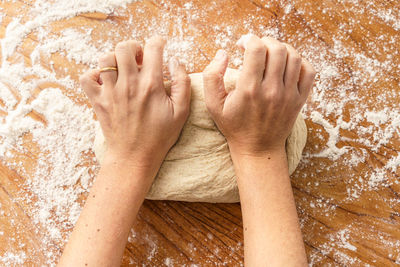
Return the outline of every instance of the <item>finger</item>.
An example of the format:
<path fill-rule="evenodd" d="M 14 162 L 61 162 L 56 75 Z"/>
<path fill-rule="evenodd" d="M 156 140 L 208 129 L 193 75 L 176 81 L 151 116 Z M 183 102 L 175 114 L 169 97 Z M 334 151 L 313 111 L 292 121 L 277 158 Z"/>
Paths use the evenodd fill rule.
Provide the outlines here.
<path fill-rule="evenodd" d="M 284 83 L 286 88 L 295 88 L 297 91 L 297 86 L 299 79 L 302 62 L 301 56 L 298 53 L 293 47 L 287 44 L 285 44 L 286 48 L 288 52 L 287 59 L 286 68 L 284 74 Z"/>
<path fill-rule="evenodd" d="M 115 49 L 115 57 L 117 62 L 118 70 L 118 80 L 124 81 L 129 83 L 131 78 L 133 74 L 138 72 L 138 67 L 136 61 L 136 56 L 139 50 L 140 52 L 140 47 L 139 43 L 133 40 L 118 43 Z"/>
<path fill-rule="evenodd" d="M 189 110 L 190 104 L 191 89 L 190 86 L 190 79 L 185 69 L 184 65 L 180 64 L 177 58 L 173 57 L 169 63 L 169 69 L 171 76 L 172 83 L 171 84 L 171 92 L 170 97 L 174 105 L 174 110 L 179 114 L 183 113 L 187 115 Z"/>
<path fill-rule="evenodd" d="M 114 87 L 117 80 L 118 72 L 116 71 L 108 71 L 104 72 L 100 72 L 100 76 L 103 83 L 106 87 Z M 99 68 L 112 67 L 116 67 L 117 65 L 115 57 L 115 53 L 111 52 L 110 52 L 103 55 L 99 58 Z"/>
<path fill-rule="evenodd" d="M 240 76 L 239 81 L 243 79 L 247 83 L 255 84 L 254 88 L 258 88 L 261 83 L 265 69 L 266 55 L 267 49 L 263 42 L 255 35 L 251 35 L 251 36 L 247 38 L 247 43 L 243 43 L 243 47 L 247 47 L 245 51 L 244 56 L 243 68 Z"/>
<path fill-rule="evenodd" d="M 141 72 L 147 73 L 150 77 L 159 81 L 162 82 L 163 78 L 162 68 L 163 62 L 163 51 L 165 44 L 165 40 L 158 36 L 154 36 L 147 41 L 144 48 L 143 62 L 143 66 Z"/>
<path fill-rule="evenodd" d="M 303 59 L 302 62 L 299 81 L 298 86 L 299 92 L 304 101 L 308 96 L 313 86 L 314 80 L 316 73 L 315 69 L 313 67 L 308 61 Z"/>
<path fill-rule="evenodd" d="M 283 83 L 284 78 L 284 74 L 286 66 L 287 56 L 287 49 L 282 43 L 275 39 L 270 37 L 263 37 L 262 40 L 265 45 L 267 49 L 267 54 L 268 52 L 266 66 L 264 76 L 264 80 L 270 83 L 279 83 L 277 82 Z"/>
<path fill-rule="evenodd" d="M 224 84 L 224 75 L 226 71 L 228 64 L 228 56 L 224 50 L 219 50 L 215 57 L 205 69 L 203 72 L 203 81 L 205 98 L 205 102 L 208 109 L 211 113 L 219 113 L 222 111 L 225 99 L 227 95 Z"/>
<path fill-rule="evenodd" d="M 86 72 L 80 77 L 80 83 L 82 88 L 88 97 L 91 102 L 93 103 L 94 98 L 98 96 L 101 91 L 101 85 L 99 84 L 100 74 L 99 70 L 90 70 Z"/>
<path fill-rule="evenodd" d="M 247 45 L 249 42 L 249 41 L 253 35 L 254 34 L 245 34 L 247 35 L 243 35 L 236 43 L 237 46 L 243 50 L 246 50 L 247 46 Z"/>

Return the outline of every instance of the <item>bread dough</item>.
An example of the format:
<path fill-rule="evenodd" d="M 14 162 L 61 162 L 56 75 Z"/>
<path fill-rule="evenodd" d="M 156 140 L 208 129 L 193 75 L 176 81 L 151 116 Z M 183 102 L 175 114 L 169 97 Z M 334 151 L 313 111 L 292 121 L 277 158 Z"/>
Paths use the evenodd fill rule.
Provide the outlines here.
<path fill-rule="evenodd" d="M 235 174 L 228 147 L 225 138 L 218 130 L 208 112 L 204 102 L 203 81 L 201 73 L 190 74 L 192 91 L 190 116 L 183 128 L 180 138 L 167 155 L 158 173 L 146 198 L 156 200 L 170 200 L 200 202 L 221 202 L 230 203 L 239 201 L 239 197 Z M 301 158 L 302 151 L 305 145 L 307 136 L 306 126 L 303 118 L 299 115 L 289 136 L 286 143 L 286 149 L 288 160 L 289 174 L 293 173 Z M 100 127 L 98 127 L 94 144 L 94 150 L 99 162 L 103 159 L 106 147 L 104 138 Z M 224 77 L 226 89 L 232 91 L 235 87 L 238 71 L 233 69 L 228 69 Z"/>

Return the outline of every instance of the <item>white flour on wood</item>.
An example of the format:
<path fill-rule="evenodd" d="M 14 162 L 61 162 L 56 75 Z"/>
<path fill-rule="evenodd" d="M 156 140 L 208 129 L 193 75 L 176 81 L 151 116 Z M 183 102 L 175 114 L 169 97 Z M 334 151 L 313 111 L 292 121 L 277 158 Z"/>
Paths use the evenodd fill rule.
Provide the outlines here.
<path fill-rule="evenodd" d="M 177 55 L 190 72 L 199 72 L 213 55 L 206 55 L 203 51 L 224 48 L 232 55 L 230 67 L 240 67 L 243 58 L 235 44 L 241 35 L 249 32 L 261 35 L 270 35 L 291 44 L 314 65 L 319 73 L 313 93 L 303 111 L 308 126 L 310 139 L 298 169 L 292 177 L 292 182 L 314 197 L 307 203 L 318 216 L 333 218 L 339 214 L 341 205 L 358 205 L 365 194 L 382 192 L 389 197 L 384 201 L 385 206 L 372 207 L 367 211 L 374 217 L 382 208 L 395 214 L 400 199 L 385 192 L 398 183 L 400 156 L 398 144 L 400 123 L 398 76 L 400 77 L 398 46 L 400 42 L 399 27 L 399 10 L 382 6 L 375 2 L 339 0 L 351 19 L 342 21 L 337 32 L 332 33 L 330 40 L 322 40 L 320 33 L 327 25 L 315 19 L 321 11 L 327 19 L 336 17 L 337 11 L 322 5 L 317 9 L 307 6 L 296 6 L 280 0 L 264 1 L 245 17 L 236 18 L 234 26 L 224 23 L 212 24 L 207 21 L 209 12 L 225 17 L 234 12 L 234 8 L 224 6 L 224 2 L 213 1 L 202 10 L 194 8 L 196 3 L 188 2 L 180 7 L 164 0 L 158 2 L 159 16 L 142 25 L 135 25 L 136 18 L 149 11 L 145 5 L 137 4 L 130 15 L 124 7 L 133 1 L 116 0 L 84 1 L 50 1 L 40 0 L 20 12 L 27 15 L 20 17 L 8 17 L 5 9 L 0 9 L 0 21 L 5 30 L 1 38 L 0 95 L 0 160 L 26 180 L 23 189 L 13 196 L 29 208 L 25 211 L 34 220 L 37 233 L 41 233 L 42 243 L 41 251 L 48 265 L 54 265 L 59 253 L 58 247 L 62 247 L 78 216 L 86 195 L 97 169 L 92 150 L 95 128 L 92 110 L 86 104 L 86 99 L 77 82 L 69 73 L 79 74 L 90 67 L 96 67 L 96 58 L 106 50 L 110 51 L 117 41 L 133 38 L 144 40 L 155 33 L 169 36 L 164 58 Z M 363 264 L 353 253 L 357 250 L 352 237 L 360 232 L 357 224 L 349 223 L 340 227 L 335 235 L 320 234 L 327 241 L 310 252 L 311 265 L 319 265 L 328 254 L 341 265 Z M 58 21 L 66 22 L 72 18 L 89 12 L 100 12 L 110 17 L 103 22 L 117 25 L 113 20 L 119 16 L 128 17 L 128 23 L 119 26 L 129 34 L 122 36 L 110 31 L 93 40 L 94 29 L 84 24 L 74 28 L 69 23 L 61 30 L 53 25 Z M 1 250 L 0 265 L 19 266 L 29 262 L 37 262 L 38 254 L 34 251 L 29 255 L 24 252 L 25 243 L 14 233 L 7 233 L 0 225 L 1 238 L 7 236 L 10 246 Z M 400 244 L 388 235 L 381 235 L 377 243 L 393 262 L 400 263 Z M 303 203 L 298 205 L 302 227 L 309 227 L 316 233 L 322 226 L 311 222 Z M 203 25 L 213 47 L 202 47 L 203 43 L 196 43 L 197 25 Z M 268 24 L 260 22 L 262 9 L 283 10 Z M 144 241 L 150 262 L 159 249 L 150 236 Z M 357 15 L 367 14 L 373 23 L 383 29 L 378 33 L 368 24 L 361 25 Z M 348 45 L 350 37 L 361 37 L 367 47 L 360 47 L 356 44 Z M 52 58 L 56 54 L 69 63 L 68 68 L 59 66 Z M 376 238 L 377 230 L 372 228 L 369 232 L 360 233 L 364 239 Z M 304 22 L 294 32 L 290 20 L 293 16 Z M 338 181 L 345 184 L 345 190 L 336 193 L 332 186 Z M 218 257 L 211 253 L 206 260 L 212 263 L 218 261 Z M 343 200 L 331 197 L 330 192 L 341 194 Z M 0 205 L 0 216 L 10 216 Z M 24 42 L 29 42 L 33 50 L 24 49 Z M 37 120 L 30 117 L 32 111 L 42 119 Z M 25 169 L 26 162 L 34 162 L 33 166 Z M 330 177 L 321 177 L 321 173 L 330 173 Z M 193 246 L 192 253 L 201 249 Z M 310 237 L 305 235 L 306 242 L 311 242 Z"/>

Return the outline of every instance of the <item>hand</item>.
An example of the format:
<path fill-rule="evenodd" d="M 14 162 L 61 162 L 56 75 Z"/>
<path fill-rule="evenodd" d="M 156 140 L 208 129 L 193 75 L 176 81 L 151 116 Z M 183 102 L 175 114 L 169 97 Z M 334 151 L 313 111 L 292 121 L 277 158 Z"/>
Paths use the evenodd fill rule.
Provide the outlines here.
<path fill-rule="evenodd" d="M 138 42 L 132 40 L 118 43 L 114 52 L 103 55 L 99 60 L 99 68 L 110 67 L 118 67 L 118 72 L 114 71 L 102 72 L 98 70 L 90 70 L 81 77 L 80 81 L 83 88 L 90 100 L 100 123 L 107 143 L 107 154 L 126 159 L 134 159 L 137 164 L 144 165 L 156 163 L 160 165 L 167 152 L 176 141 L 189 114 L 190 94 L 190 80 L 183 65 L 180 65 L 176 58 L 171 59 L 169 65 L 172 81 L 171 91 L 168 95 L 164 87 L 162 66 L 163 62 L 163 50 L 165 41 L 159 37 L 153 37 L 146 44 L 143 51 Z"/>
<path fill-rule="evenodd" d="M 245 50 L 243 68 L 237 81 L 235 90 L 227 93 L 224 87 L 223 78 L 228 62 L 228 57 L 223 50 L 218 51 L 217 55 L 204 71 L 203 75 L 206 105 L 217 126 L 226 138 L 231 151 L 247 155 L 257 155 L 272 151 L 284 149 L 286 140 L 290 133 L 297 116 L 305 102 L 312 87 L 316 72 L 307 61 L 302 59 L 295 49 L 289 45 L 280 42 L 272 38 L 265 37 L 261 39 L 255 36 L 251 36 Z"/>

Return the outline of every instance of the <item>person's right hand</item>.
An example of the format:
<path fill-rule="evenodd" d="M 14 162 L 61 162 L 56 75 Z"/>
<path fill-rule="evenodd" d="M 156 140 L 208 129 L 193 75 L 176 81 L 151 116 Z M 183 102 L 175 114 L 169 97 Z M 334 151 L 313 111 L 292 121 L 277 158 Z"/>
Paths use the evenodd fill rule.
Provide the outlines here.
<path fill-rule="evenodd" d="M 235 90 L 227 93 L 224 87 L 223 77 L 228 63 L 228 57 L 223 50 L 218 51 L 217 55 L 204 71 L 203 75 L 206 106 L 219 129 L 226 138 L 231 152 L 253 156 L 263 155 L 276 150 L 282 151 L 285 147 L 285 142 L 290 133 L 298 114 L 305 102 L 312 87 L 316 72 L 306 60 L 302 59 L 294 48 L 269 37 L 259 38 L 253 35 L 248 41 L 245 50 L 243 68 L 237 81 Z"/>

